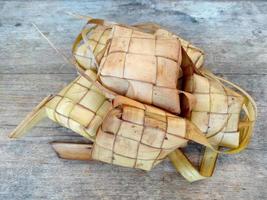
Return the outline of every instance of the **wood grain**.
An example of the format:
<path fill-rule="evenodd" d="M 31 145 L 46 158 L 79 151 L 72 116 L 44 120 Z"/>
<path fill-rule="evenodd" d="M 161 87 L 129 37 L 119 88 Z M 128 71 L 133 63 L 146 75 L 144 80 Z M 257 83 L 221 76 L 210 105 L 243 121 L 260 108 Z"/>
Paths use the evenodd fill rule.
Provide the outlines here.
<path fill-rule="evenodd" d="M 0 139 L 0 199 L 33 199 L 51 199 L 55 200 L 70 199 L 223 199 L 266 199 L 267 154 L 266 141 L 267 95 L 266 90 L 267 78 L 267 2 L 261 1 L 199 1 L 193 0 L 176 2 L 171 0 L 113 1 L 100 0 L 80 1 L 0 1 Z M 48 45 L 33 28 L 31 24 L 33 22 L 65 53 L 70 55 L 71 45 L 85 21 L 75 19 L 65 14 L 66 11 L 127 23 L 154 21 L 177 33 L 197 46 L 203 48 L 206 53 L 206 66 L 210 69 L 245 88 L 256 99 L 259 110 L 259 114 L 254 136 L 247 150 L 237 155 L 224 155 L 220 156 L 217 169 L 213 177 L 207 180 L 190 184 L 177 174 L 171 164 L 167 160 L 148 173 L 141 171 L 106 164 L 94 161 L 67 161 L 58 158 L 49 143 L 53 141 L 85 141 L 81 137 L 62 127 L 50 121 L 46 120 L 32 130 L 28 136 L 19 140 L 10 140 L 7 136 L 31 109 L 48 94 L 57 92 L 77 75 L 73 67 L 65 63 Z M 191 146 L 187 151 L 195 162 L 201 149 L 197 146 Z"/>

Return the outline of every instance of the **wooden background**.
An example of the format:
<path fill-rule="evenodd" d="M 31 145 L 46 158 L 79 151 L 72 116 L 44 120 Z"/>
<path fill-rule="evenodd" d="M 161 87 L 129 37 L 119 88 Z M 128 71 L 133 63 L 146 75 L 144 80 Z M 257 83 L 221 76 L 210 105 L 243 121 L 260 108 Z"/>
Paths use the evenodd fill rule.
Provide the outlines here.
<path fill-rule="evenodd" d="M 267 153 L 266 143 L 267 97 L 266 89 L 267 83 L 267 2 L 259 1 L 170 1 L 144 1 L 136 2 L 128 0 L 122 1 L 49 1 L 0 1 L 0 200 L 39 199 L 59 200 L 66 199 L 182 199 L 225 199 L 229 200 L 248 199 L 266 199 Z M 58 91 L 76 77 L 76 73 L 72 66 L 66 64 L 48 45 L 35 30 L 30 23 L 34 22 L 63 52 L 69 55 L 72 42 L 86 21 L 74 19 L 64 11 L 74 12 L 126 23 L 153 21 L 165 26 L 206 51 L 206 66 L 218 74 L 242 86 L 256 99 L 259 113 L 255 134 L 248 148 L 239 155 L 220 155 L 216 171 L 213 177 L 207 180 L 190 184 L 175 172 L 168 160 L 164 162 L 148 173 L 137 170 L 114 166 L 97 162 L 66 161 L 58 158 L 51 148 L 49 142 L 57 140 L 70 140 L 81 141 L 80 137 L 50 121 L 46 120 L 32 130 L 28 136 L 18 140 L 10 140 L 7 136 L 31 109 L 42 99 L 47 95 Z M 189 151 L 194 158 L 199 152 L 200 148 L 193 148 Z"/>

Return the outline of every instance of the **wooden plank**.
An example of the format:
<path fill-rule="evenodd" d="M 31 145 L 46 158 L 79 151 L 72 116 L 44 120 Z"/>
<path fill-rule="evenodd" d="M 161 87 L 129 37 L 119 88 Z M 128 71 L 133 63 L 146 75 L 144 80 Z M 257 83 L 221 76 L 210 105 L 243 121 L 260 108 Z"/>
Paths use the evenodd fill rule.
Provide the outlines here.
<path fill-rule="evenodd" d="M 64 13 L 66 11 L 71 11 L 80 13 L 127 23 L 134 23 L 148 21 L 153 21 L 165 26 L 204 49 L 207 54 L 207 66 L 214 68 L 216 72 L 244 74 L 266 74 L 266 50 L 267 43 L 265 39 L 267 31 L 265 19 L 267 14 L 263 11 L 266 6 L 264 2 L 253 3 L 248 1 L 244 4 L 232 1 L 212 3 L 213 2 L 191 2 L 171 3 L 167 1 L 162 3 L 158 3 L 151 7 L 147 4 L 126 2 L 113 4 L 109 2 L 103 1 L 80 2 L 79 4 L 73 2 L 63 3 L 56 1 L 53 3 L 38 2 L 38 9 L 34 9 L 27 3 L 20 3 L 13 1 L 2 5 L 1 24 L 0 28 L 2 36 L 0 42 L 5 41 L 6 45 L 3 45 L 5 53 L 0 55 L 8 67 L 1 68 L 0 72 L 4 72 L 21 69 L 22 73 L 35 73 L 39 69 L 34 68 L 34 64 L 43 63 L 44 56 L 40 56 L 45 47 L 47 48 L 46 55 L 53 54 L 53 51 L 48 49 L 48 45 L 45 42 L 29 23 L 35 22 L 49 37 L 58 46 L 63 45 L 62 49 L 69 53 L 72 42 L 82 26 L 83 20 L 76 20 Z M 30 60 L 25 57 L 21 57 L 21 51 L 25 51 L 25 55 L 31 54 L 33 59 Z M 53 59 L 46 61 L 55 63 L 58 58 L 53 55 Z M 19 68 L 16 65 L 18 59 L 23 59 Z M 17 12 L 9 12 L 7 10 L 19 8 Z M 257 64 L 257 73 L 253 69 Z M 105 4 L 104 10 L 100 5 Z M 51 12 L 47 13 L 48 6 Z M 52 68 L 45 69 L 51 72 Z M 27 64 L 31 66 L 22 68 Z M 8 37 L 9 41 L 4 40 Z"/>
<path fill-rule="evenodd" d="M 267 169 L 266 148 L 267 139 L 266 134 L 267 102 L 266 86 L 267 66 L 267 2 L 261 1 L 199 1 L 193 0 L 176 2 L 171 0 L 155 1 L 110 1 L 106 0 L 72 1 L 0 1 L 0 10 L 0 117 L 0 199 L 52 199 L 56 200 L 67 199 L 200 199 L 267 199 L 266 186 Z M 58 158 L 48 143 L 54 141 L 87 141 L 76 134 L 50 121 L 46 120 L 30 131 L 27 137 L 17 140 L 10 140 L 7 135 L 33 107 L 47 95 L 58 91 L 76 77 L 76 73 L 72 66 L 64 62 L 49 46 L 31 26 L 33 21 L 65 54 L 69 55 L 72 43 L 85 21 L 75 19 L 65 14 L 65 10 L 126 23 L 133 23 L 149 21 L 156 22 L 179 34 L 205 50 L 206 54 L 206 66 L 222 76 L 238 84 L 247 90 L 256 100 L 259 107 L 259 113 L 254 136 L 247 150 L 240 154 L 220 156 L 215 176 L 207 180 L 190 184 L 175 172 L 169 161 L 165 161 L 150 172 L 146 173 L 142 171 L 104 164 L 99 162 L 66 161 Z M 196 163 L 200 152 L 199 146 L 192 145 L 186 151 Z"/>

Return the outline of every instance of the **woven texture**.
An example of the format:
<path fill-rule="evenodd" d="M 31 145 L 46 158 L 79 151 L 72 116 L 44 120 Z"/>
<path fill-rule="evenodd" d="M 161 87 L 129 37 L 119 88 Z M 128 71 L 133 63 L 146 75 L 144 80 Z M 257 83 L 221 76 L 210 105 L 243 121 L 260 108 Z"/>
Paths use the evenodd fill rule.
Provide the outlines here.
<path fill-rule="evenodd" d="M 205 134 L 214 145 L 223 146 L 233 148 L 238 147 L 239 143 L 239 137 L 238 126 L 240 114 L 243 103 L 243 97 L 229 88 L 227 88 L 217 81 L 195 74 L 194 74 L 192 78 L 186 82 L 185 90 L 193 94 L 196 98 L 197 102 L 191 113 L 190 117 L 192 122 Z"/>
<path fill-rule="evenodd" d="M 113 29 L 110 45 L 105 53 L 105 55 L 101 61 L 99 72 L 102 84 L 114 91 L 120 94 L 139 101 L 159 107 L 174 113 L 180 113 L 179 93 L 177 89 L 177 82 L 181 73 L 180 65 L 181 63 L 181 46 L 179 40 L 172 37 L 158 37 L 154 35 L 119 26 L 114 26 Z"/>
<path fill-rule="evenodd" d="M 146 170 L 150 170 L 154 166 L 160 162 L 171 152 L 177 148 L 185 146 L 187 144 L 186 135 L 186 120 L 182 118 L 172 115 L 154 107 L 145 105 L 144 109 L 124 105 L 124 106 L 115 109 L 110 112 L 103 123 L 97 134 L 96 140 L 93 147 L 93 151 L 92 155 L 93 159 L 118 165 Z"/>
<path fill-rule="evenodd" d="M 86 79 L 80 76 L 77 78 L 60 92 L 56 95 L 45 105 L 47 114 L 49 118 L 67 128 L 69 128 L 75 132 L 89 139 L 94 140 L 97 131 L 103 120 L 103 119 L 111 108 L 111 104 L 96 87 L 95 87 Z M 87 70 L 87 75 L 93 77 L 91 78 L 96 78 L 96 76 L 91 70 Z"/>
<path fill-rule="evenodd" d="M 58 144 L 56 151 L 65 158 L 77 159 L 82 158 L 93 159 L 122 166 L 150 170 L 168 156 L 177 170 L 189 181 L 201 180 L 212 175 L 221 146 L 230 148 L 223 153 L 237 153 L 244 149 L 248 144 L 252 131 L 257 112 L 255 102 L 243 89 L 228 81 L 217 77 L 203 67 L 203 52 L 186 41 L 154 24 L 146 24 L 132 26 L 109 23 L 103 20 L 90 18 L 87 24 L 75 41 L 73 47 L 73 54 L 77 60 L 73 62 L 81 75 L 56 95 L 46 97 L 21 123 L 10 135 L 10 137 L 20 137 L 46 116 L 58 123 L 91 140 L 94 144 L 88 148 L 79 148 L 80 145 Z M 206 147 L 199 168 L 195 168 L 190 161 L 179 148 L 186 146 L 188 141 L 195 142 Z M 223 82 L 240 92 L 240 95 L 221 83 Z M 183 118 L 177 116 L 182 108 L 181 115 L 187 117 Z M 81 156 L 80 151 L 84 154 L 89 154 Z M 96 24 L 90 28 L 91 23 Z M 182 100 L 180 109 L 180 96 Z"/>
<path fill-rule="evenodd" d="M 113 26 L 96 25 L 92 27 L 85 27 L 82 34 L 78 37 L 78 41 L 77 45 L 74 45 L 73 53 L 78 63 L 85 69 L 92 69 L 97 70 L 95 66 L 92 61 L 92 55 L 90 51 L 90 47 L 98 61 L 100 61 L 102 57 L 102 52 L 110 36 L 111 31 Z M 159 29 L 155 31 L 155 35 L 162 36 L 174 37 L 180 40 L 182 46 L 196 67 L 199 68 L 203 66 L 204 60 L 204 54 L 202 50 L 192 45 L 192 44 L 178 36 L 166 30 L 159 27 Z"/>
<path fill-rule="evenodd" d="M 189 42 L 176 35 L 175 34 L 168 31 L 160 28 L 155 33 L 155 35 L 160 36 L 166 36 L 178 38 L 181 43 L 181 45 L 188 55 L 195 66 L 196 68 L 200 68 L 203 66 L 204 62 L 204 52 L 200 49 L 196 47 Z"/>
<path fill-rule="evenodd" d="M 189 43 L 188 41 L 182 39 L 177 36 L 176 36 L 180 41 L 182 46 L 188 55 L 195 66 L 196 68 L 200 68 L 203 67 L 204 61 L 204 55 L 203 51 Z"/>
<path fill-rule="evenodd" d="M 79 41 L 78 46 L 74 46 L 74 55 L 77 60 L 78 63 L 86 69 L 93 69 L 95 72 L 97 69 L 94 63 L 93 64 L 93 60 L 92 51 L 94 56 L 97 60 L 101 60 L 102 56 L 101 53 L 105 48 L 108 40 L 110 36 L 110 33 L 112 28 L 110 27 L 103 26 L 97 25 L 99 26 L 95 26 L 88 28 L 84 28 L 80 38 L 79 37 Z"/>

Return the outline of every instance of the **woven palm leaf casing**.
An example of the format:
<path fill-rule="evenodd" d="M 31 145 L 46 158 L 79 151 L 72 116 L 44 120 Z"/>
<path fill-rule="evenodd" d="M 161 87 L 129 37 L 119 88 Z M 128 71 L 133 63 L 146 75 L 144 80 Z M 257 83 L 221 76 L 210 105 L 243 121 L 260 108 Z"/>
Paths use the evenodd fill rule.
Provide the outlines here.
<path fill-rule="evenodd" d="M 99 25 L 95 25 L 91 27 L 86 26 L 78 37 L 76 41 L 73 46 L 73 53 L 78 63 L 85 69 L 92 69 L 97 70 L 95 66 L 92 61 L 93 60 L 91 50 L 93 52 L 98 62 L 100 61 L 103 55 L 103 50 L 109 39 L 112 28 L 112 26 Z M 182 46 L 196 67 L 199 68 L 203 66 L 204 60 L 204 54 L 202 50 L 192 45 L 192 44 L 178 36 L 164 29 L 157 25 L 151 24 L 157 27 L 152 29 L 150 24 L 143 24 L 134 26 L 132 27 L 140 30 L 140 31 L 144 30 L 148 30 L 152 33 L 155 33 L 155 35 L 162 36 L 174 37 L 180 40 Z"/>
<path fill-rule="evenodd" d="M 189 116 L 191 120 L 208 137 L 210 142 L 218 146 L 223 146 L 231 148 L 235 148 L 239 146 L 239 134 L 238 127 L 241 109 L 244 101 L 244 98 L 239 94 L 227 87 L 223 85 L 219 82 L 213 79 L 196 74 L 194 74 L 191 79 L 188 79 L 185 83 L 185 90 L 191 93 L 195 96 L 197 102 Z"/>
<path fill-rule="evenodd" d="M 162 108 L 173 113 L 180 113 L 179 93 L 177 87 L 177 82 L 181 74 L 181 46 L 178 39 L 171 37 L 158 37 L 154 35 L 119 26 L 113 26 L 111 40 L 110 44 L 106 50 L 105 54 L 101 61 L 100 67 L 98 72 L 100 75 L 100 79 L 103 85 L 120 94 L 136 100 Z"/>
<path fill-rule="evenodd" d="M 85 27 L 79 35 L 73 45 L 73 54 L 77 62 L 74 62 L 78 70 L 83 69 L 81 75 L 56 95 L 45 98 L 22 122 L 9 136 L 14 137 L 19 137 L 46 116 L 58 123 L 91 140 L 94 144 L 74 144 L 60 143 L 55 149 L 57 153 L 62 152 L 66 159 L 93 159 L 122 166 L 150 170 L 168 156 L 177 170 L 189 181 L 201 180 L 212 175 L 219 151 L 219 146 L 230 147 L 225 153 L 237 153 L 246 147 L 251 136 L 256 114 L 256 107 L 252 98 L 243 90 L 237 86 L 210 73 L 204 73 L 203 62 L 203 52 L 186 41 L 154 24 L 145 24 L 132 26 L 107 23 L 98 19 L 89 19 L 88 24 L 96 23 L 92 28 Z M 179 148 L 186 146 L 189 140 L 196 142 L 206 147 L 199 169 L 194 167 L 190 161 Z M 179 117 L 169 112 L 177 114 L 180 112 L 180 97 L 182 98 L 182 108 L 187 119 Z M 224 86 L 219 80 L 225 82 L 238 90 L 240 94 Z M 190 93 L 179 91 L 178 78 L 182 85 L 182 89 Z M 113 93 L 113 91 L 137 100 L 140 102 Z M 196 99 L 196 105 L 190 101 L 190 95 Z M 243 105 L 244 117 L 240 118 L 240 113 Z M 101 83 L 111 89 L 107 90 Z M 184 93 L 179 97 L 178 92 Z M 147 105 L 141 102 L 145 102 L 152 105 Z M 153 105 L 163 109 L 153 107 Z"/>
<path fill-rule="evenodd" d="M 47 103 L 45 105 L 46 112 L 48 117 L 52 120 L 60 124 L 65 127 L 70 129 L 79 134 L 93 141 L 95 137 L 97 131 L 104 118 L 109 111 L 112 107 L 111 103 L 105 97 L 98 88 L 97 88 L 89 81 L 83 77 L 79 76 L 71 83 L 56 95 Z M 86 74 L 94 79 L 96 78 L 95 73 L 90 70 L 86 70 Z"/>
<path fill-rule="evenodd" d="M 153 112 L 153 108 L 149 107 L 145 110 L 129 106 L 123 106 L 122 108 L 118 108 L 112 111 L 104 122 L 99 130 L 93 147 L 92 158 L 98 160 L 109 163 L 127 167 L 138 168 L 145 170 L 149 170 L 161 161 L 172 151 L 179 147 L 186 145 L 187 140 L 183 138 L 186 130 L 185 120 L 181 118 L 178 119 L 161 111 L 160 114 Z M 169 127 L 167 127 L 167 119 L 168 123 Z"/>
<path fill-rule="evenodd" d="M 92 150 L 92 159 L 122 166 L 149 170 L 168 156 L 167 155 L 176 149 L 187 145 L 188 139 L 205 145 L 205 136 L 200 132 L 194 129 L 194 125 L 185 119 L 172 114 L 158 108 L 133 101 L 123 97 L 123 101 L 121 106 L 116 106 L 106 99 L 99 89 L 95 88 L 92 83 L 80 76 L 72 82 L 45 104 L 45 110 L 49 118 L 65 127 L 66 127 L 94 142 Z M 86 74 L 96 79 L 96 75 L 91 70 L 87 70 Z"/>
<path fill-rule="evenodd" d="M 176 149 L 187 145 L 187 141 L 190 140 L 206 145 L 207 141 L 205 137 L 192 123 L 185 119 L 169 113 L 163 110 L 147 105 L 138 103 L 138 106 L 130 104 L 130 100 L 126 99 L 122 105 L 110 111 L 99 129 L 93 146 L 92 155 L 93 159 L 122 166 L 147 170 L 151 170 L 154 166 L 162 161 L 169 154 Z"/>
<path fill-rule="evenodd" d="M 159 36 L 161 35 L 164 36 L 171 36 L 177 38 L 181 43 L 181 45 L 186 52 L 188 56 L 189 56 L 192 62 L 196 68 L 200 68 L 203 66 L 204 62 L 204 54 L 202 50 L 196 47 L 187 41 L 178 36 L 177 35 L 166 30 L 161 28 L 160 28 L 156 30 L 155 34 Z"/>
<path fill-rule="evenodd" d="M 112 28 L 108 26 L 96 25 L 94 26 L 89 28 L 85 28 L 83 29 L 81 34 L 80 35 L 77 39 L 77 47 L 75 44 L 73 47 L 73 53 L 79 64 L 85 69 L 92 69 L 95 71 L 97 70 L 93 60 L 95 56 L 98 62 L 99 61 L 100 61 L 102 57 L 102 53 L 106 46 L 108 40 L 110 36 L 110 33 Z"/>

